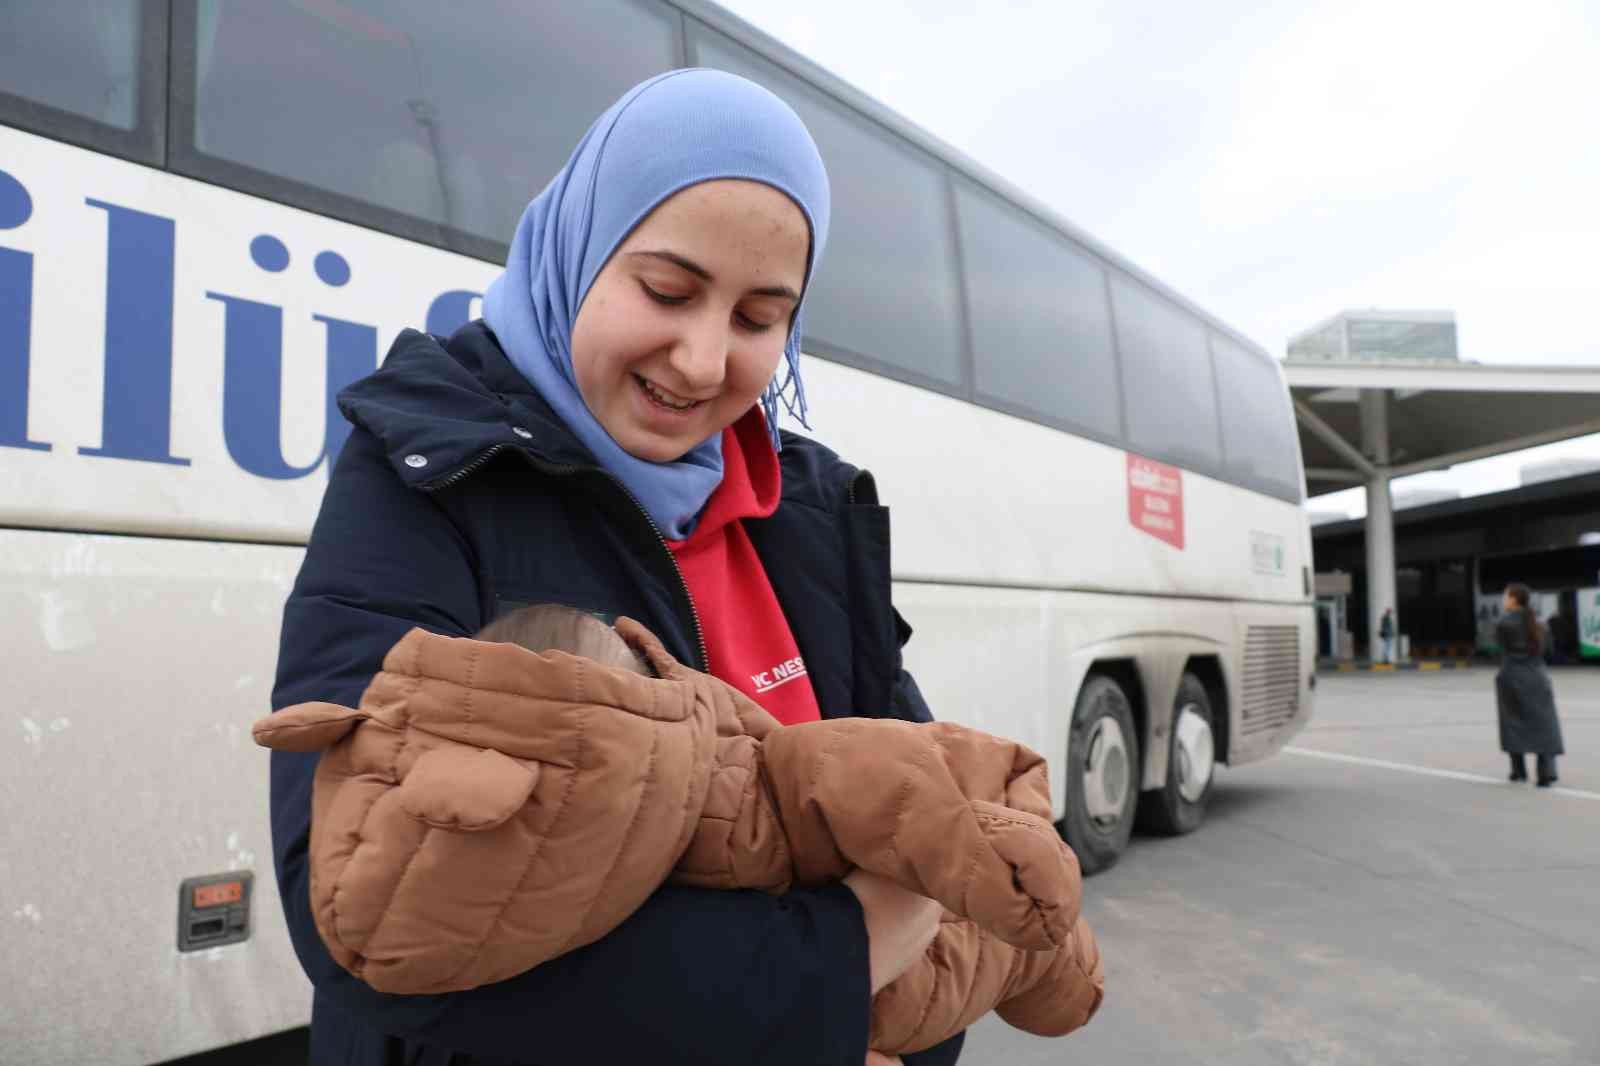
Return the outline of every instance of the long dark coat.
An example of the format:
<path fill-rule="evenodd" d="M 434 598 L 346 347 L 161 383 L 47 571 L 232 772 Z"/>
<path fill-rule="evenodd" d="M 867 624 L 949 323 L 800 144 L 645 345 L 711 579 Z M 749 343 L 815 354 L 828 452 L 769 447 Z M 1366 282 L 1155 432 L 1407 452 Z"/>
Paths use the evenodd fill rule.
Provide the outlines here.
<path fill-rule="evenodd" d="M 1515 609 L 1502 616 L 1497 624 L 1497 639 L 1502 651 L 1502 664 L 1496 676 L 1496 690 L 1501 748 L 1508 753 L 1565 754 L 1550 678 L 1542 659 L 1538 642 L 1529 639 L 1525 610 Z"/>

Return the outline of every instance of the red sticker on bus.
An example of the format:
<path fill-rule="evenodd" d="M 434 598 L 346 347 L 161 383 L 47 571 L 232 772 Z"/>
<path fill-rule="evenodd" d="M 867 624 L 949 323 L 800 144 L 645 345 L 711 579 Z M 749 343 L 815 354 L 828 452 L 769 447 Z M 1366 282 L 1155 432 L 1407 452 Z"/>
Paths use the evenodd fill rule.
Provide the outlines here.
<path fill-rule="evenodd" d="M 1127 457 L 1127 483 L 1129 520 L 1136 528 L 1181 550 L 1185 545 L 1182 470 L 1129 453 Z"/>

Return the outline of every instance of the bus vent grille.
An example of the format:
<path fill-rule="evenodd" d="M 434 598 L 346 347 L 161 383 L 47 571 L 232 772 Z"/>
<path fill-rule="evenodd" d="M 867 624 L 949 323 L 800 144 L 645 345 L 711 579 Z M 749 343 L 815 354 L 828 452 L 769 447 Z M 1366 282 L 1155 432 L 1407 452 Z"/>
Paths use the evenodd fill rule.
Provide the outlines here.
<path fill-rule="evenodd" d="M 1242 678 L 1242 732 L 1247 735 L 1276 728 L 1293 718 L 1298 709 L 1300 688 L 1299 633 L 1295 626 L 1250 626 L 1247 631 Z"/>

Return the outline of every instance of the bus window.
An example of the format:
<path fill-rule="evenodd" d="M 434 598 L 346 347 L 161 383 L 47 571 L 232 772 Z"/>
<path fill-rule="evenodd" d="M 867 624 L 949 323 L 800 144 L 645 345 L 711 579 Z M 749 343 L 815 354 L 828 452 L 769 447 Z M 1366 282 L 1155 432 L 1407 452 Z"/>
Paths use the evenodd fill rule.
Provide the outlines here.
<path fill-rule="evenodd" d="M 763 84 L 793 106 L 811 131 L 827 166 L 832 188 L 832 219 L 827 253 L 807 299 L 806 340 L 820 342 L 819 355 L 838 348 L 898 377 L 952 391 L 964 390 L 964 348 L 958 310 L 958 287 L 947 200 L 941 172 L 933 160 L 878 126 L 734 42 L 691 22 L 691 58 L 695 64 L 727 70 Z"/>
<path fill-rule="evenodd" d="M 1205 329 L 1198 320 L 1119 272 L 1112 273 L 1113 308 L 1126 409 L 1128 447 L 1136 452 L 1213 476 L 1220 474 L 1222 467 L 1216 397 Z"/>
<path fill-rule="evenodd" d="M 140 41 L 138 7 L 122 0 L 85 1 L 68 4 L 9 4 L 0 10 L 0 91 L 123 130 L 136 127 Z"/>
<path fill-rule="evenodd" d="M 975 388 L 981 398 L 1052 423 L 1064 424 L 1105 441 L 1121 438 L 1120 403 L 1103 266 L 1060 235 L 963 180 L 957 180 L 956 200 L 975 359 Z"/>
<path fill-rule="evenodd" d="M 85 0 L 73 3 L 0 3 L 0 122 L 154 165 L 163 163 L 166 50 L 166 5 L 155 0 Z"/>
<path fill-rule="evenodd" d="M 361 212 L 363 204 L 435 228 L 406 234 L 443 244 L 438 227 L 476 239 L 462 250 L 497 259 L 529 199 L 551 179 L 594 117 L 634 83 L 677 65 L 679 18 L 667 6 L 626 0 L 588 0 L 580 5 L 524 3 L 502 0 L 475 5 L 469 15 L 447 4 L 366 0 L 315 0 L 279 5 L 219 0 L 201 5 L 188 33 L 193 47 L 193 76 L 177 90 L 193 92 L 193 127 L 178 134 L 196 158 L 182 161 L 199 175 L 277 195 L 286 190 L 251 181 L 244 167 L 344 200 L 307 205 L 387 229 L 401 229 Z"/>
<path fill-rule="evenodd" d="M 1220 398 L 1223 441 L 1228 477 L 1236 482 L 1299 503 L 1301 488 L 1297 433 L 1285 386 L 1272 360 L 1220 335 L 1211 335 Z"/>

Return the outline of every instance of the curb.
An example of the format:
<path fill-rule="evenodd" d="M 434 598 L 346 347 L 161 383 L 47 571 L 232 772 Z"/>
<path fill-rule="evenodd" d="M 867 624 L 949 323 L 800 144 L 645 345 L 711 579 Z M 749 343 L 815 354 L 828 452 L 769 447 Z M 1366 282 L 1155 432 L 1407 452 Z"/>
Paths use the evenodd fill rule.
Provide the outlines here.
<path fill-rule="evenodd" d="M 1318 673 L 1365 673 L 1424 672 L 1472 669 L 1475 664 L 1472 659 L 1439 659 L 1430 659 L 1393 663 L 1375 663 L 1362 661 L 1350 662 L 1324 661 L 1318 663 Z"/>

